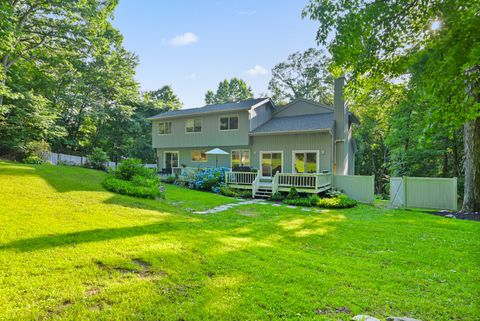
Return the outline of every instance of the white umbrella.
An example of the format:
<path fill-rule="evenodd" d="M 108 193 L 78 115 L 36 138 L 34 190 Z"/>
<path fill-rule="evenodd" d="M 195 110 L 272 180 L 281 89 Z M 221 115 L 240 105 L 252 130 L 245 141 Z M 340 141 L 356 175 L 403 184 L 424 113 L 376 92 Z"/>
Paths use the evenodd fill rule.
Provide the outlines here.
<path fill-rule="evenodd" d="M 204 154 L 212 155 L 215 155 L 216 157 L 216 167 L 218 167 L 218 155 L 229 155 L 229 153 L 218 148 L 214 148 L 214 149 L 208 151 Z"/>

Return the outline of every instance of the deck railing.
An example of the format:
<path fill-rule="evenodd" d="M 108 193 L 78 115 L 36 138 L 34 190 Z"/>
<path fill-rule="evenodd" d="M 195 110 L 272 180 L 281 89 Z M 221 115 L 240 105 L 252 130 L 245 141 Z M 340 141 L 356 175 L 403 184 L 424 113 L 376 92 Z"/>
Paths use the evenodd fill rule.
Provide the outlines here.
<path fill-rule="evenodd" d="M 226 172 L 225 175 L 225 180 L 226 184 L 249 185 L 252 184 L 256 178 L 257 174 L 256 172 Z"/>
<path fill-rule="evenodd" d="M 255 196 L 260 186 L 260 176 L 261 178 L 260 172 L 258 172 L 255 177 L 254 181 L 252 183 L 252 198 L 255 198 Z"/>
<path fill-rule="evenodd" d="M 331 174 L 309 173 L 300 173 L 296 174 L 286 173 L 278 173 L 278 186 L 283 187 L 288 187 L 307 188 L 318 189 L 326 186 L 331 185 Z"/>

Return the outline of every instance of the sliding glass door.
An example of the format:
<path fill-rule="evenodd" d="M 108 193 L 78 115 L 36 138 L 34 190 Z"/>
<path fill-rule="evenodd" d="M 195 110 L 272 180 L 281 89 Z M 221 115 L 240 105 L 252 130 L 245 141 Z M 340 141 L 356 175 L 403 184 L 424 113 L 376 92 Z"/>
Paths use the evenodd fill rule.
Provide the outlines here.
<path fill-rule="evenodd" d="M 170 169 L 170 168 L 179 167 L 179 153 L 177 152 L 166 152 L 164 153 L 165 157 L 164 164 L 166 169 L 167 168 Z"/>
<path fill-rule="evenodd" d="M 293 151 L 293 168 L 295 173 L 318 173 L 318 151 Z"/>
<path fill-rule="evenodd" d="M 282 157 L 282 153 L 280 152 L 261 152 L 261 160 L 262 176 L 266 177 L 270 177 L 274 176 L 277 172 L 282 172 L 282 164 L 283 162 Z"/>

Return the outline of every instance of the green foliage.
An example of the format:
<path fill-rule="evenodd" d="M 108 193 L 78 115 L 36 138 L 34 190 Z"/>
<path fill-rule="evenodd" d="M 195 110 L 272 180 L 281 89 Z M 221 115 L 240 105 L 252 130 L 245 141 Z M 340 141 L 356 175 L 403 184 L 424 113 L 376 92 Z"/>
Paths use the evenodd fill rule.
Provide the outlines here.
<path fill-rule="evenodd" d="M 27 164 L 42 164 L 44 163 L 43 159 L 35 155 L 31 155 L 26 157 L 23 162 Z"/>
<path fill-rule="evenodd" d="M 282 201 L 286 198 L 285 197 L 281 192 L 276 192 L 271 196 L 270 200 L 273 201 Z"/>
<path fill-rule="evenodd" d="M 229 80 L 226 79 L 219 83 L 216 93 L 210 90 L 206 92 L 205 99 L 205 104 L 221 104 L 230 102 L 234 102 L 248 99 L 253 97 L 253 92 L 251 88 L 247 85 L 245 81 L 237 78 L 233 78 Z"/>
<path fill-rule="evenodd" d="M 166 183 L 171 184 L 175 183 L 176 179 L 177 178 L 173 175 L 171 175 L 161 178 L 161 182 L 162 181 Z"/>
<path fill-rule="evenodd" d="M 294 198 L 290 198 L 292 199 L 287 198 L 283 200 L 283 203 L 290 205 L 299 206 L 305 206 L 307 207 L 316 206 L 317 204 L 320 200 L 319 196 L 315 194 L 313 194 L 308 197 Z"/>
<path fill-rule="evenodd" d="M 154 170 L 145 167 L 139 159 L 132 158 L 121 161 L 117 168 L 114 172 L 114 174 L 117 178 L 125 180 L 132 180 L 136 176 L 143 176 L 151 179 L 158 176 Z"/>
<path fill-rule="evenodd" d="M 293 199 L 299 199 L 300 197 L 300 196 L 295 187 L 292 186 L 290 189 L 289 193 L 287 194 L 286 199 L 292 200 Z"/>
<path fill-rule="evenodd" d="M 331 74 L 328 70 L 330 60 L 325 53 L 320 50 L 314 48 L 310 48 L 304 52 L 296 52 L 288 56 L 287 61 L 276 64 L 272 70 L 272 78 L 269 83 L 269 89 L 273 94 L 272 99 L 277 103 L 288 102 L 300 98 L 306 99 L 330 105 L 333 101 L 333 78 Z"/>
<path fill-rule="evenodd" d="M 337 208 L 349 208 L 357 206 L 357 201 L 349 198 L 345 195 L 343 194 L 336 197 L 330 198 L 323 198 L 319 200 L 316 204 L 318 206 L 324 208 L 336 209 Z"/>
<path fill-rule="evenodd" d="M 113 176 L 109 176 L 103 181 L 102 185 L 108 190 L 115 193 L 137 197 L 143 198 L 154 199 L 158 197 L 164 198 L 164 196 L 159 190 L 158 186 L 152 186 L 147 183 L 145 183 L 145 179 L 135 176 L 135 179 L 131 181 L 122 180 Z"/>
<path fill-rule="evenodd" d="M 230 197 L 237 197 L 239 196 L 237 192 L 233 189 L 232 189 L 227 185 L 223 185 L 219 187 L 219 194 Z"/>
<path fill-rule="evenodd" d="M 51 151 L 50 146 L 47 141 L 31 141 L 26 144 L 25 149 L 25 154 L 28 156 L 36 156 L 40 158 L 44 157 L 46 153 L 50 152 Z"/>
<path fill-rule="evenodd" d="M 109 161 L 109 159 L 105 151 L 104 151 L 100 148 L 94 148 L 91 154 L 87 156 L 88 160 L 86 163 L 86 166 L 95 169 L 101 170 L 105 170 L 106 169 L 106 165 Z"/>

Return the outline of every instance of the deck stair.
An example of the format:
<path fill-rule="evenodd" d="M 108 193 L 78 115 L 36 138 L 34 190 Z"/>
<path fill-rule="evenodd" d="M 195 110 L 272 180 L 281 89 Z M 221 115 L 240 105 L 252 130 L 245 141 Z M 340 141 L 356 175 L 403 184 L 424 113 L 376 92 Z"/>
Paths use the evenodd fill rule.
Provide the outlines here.
<path fill-rule="evenodd" d="M 272 191 L 273 187 L 272 182 L 272 178 L 260 178 L 259 186 L 254 196 L 254 198 L 260 198 L 267 199 L 271 197 L 272 195 Z"/>

